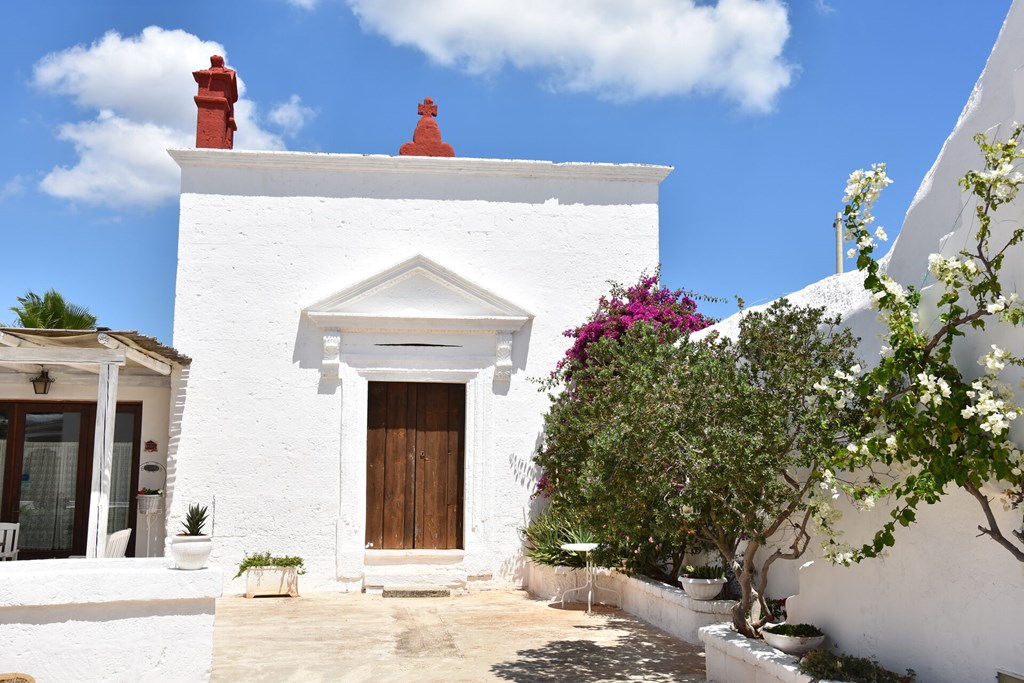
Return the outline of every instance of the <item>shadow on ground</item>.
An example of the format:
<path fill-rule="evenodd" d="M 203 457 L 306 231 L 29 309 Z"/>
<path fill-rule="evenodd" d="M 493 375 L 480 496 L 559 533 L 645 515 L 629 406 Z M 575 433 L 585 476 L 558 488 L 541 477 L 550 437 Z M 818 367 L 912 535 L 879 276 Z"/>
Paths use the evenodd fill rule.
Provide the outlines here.
<path fill-rule="evenodd" d="M 576 630 L 613 629 L 622 633 L 614 644 L 601 644 L 586 640 L 570 639 L 553 641 L 543 646 L 517 651 L 515 659 L 491 665 L 491 671 L 498 679 L 521 682 L 550 681 L 573 681 L 577 683 L 604 681 L 641 681 L 656 682 L 705 681 L 703 653 L 695 652 L 682 652 L 675 641 L 663 634 L 637 633 L 635 622 L 609 614 L 601 626 L 575 626 Z"/>

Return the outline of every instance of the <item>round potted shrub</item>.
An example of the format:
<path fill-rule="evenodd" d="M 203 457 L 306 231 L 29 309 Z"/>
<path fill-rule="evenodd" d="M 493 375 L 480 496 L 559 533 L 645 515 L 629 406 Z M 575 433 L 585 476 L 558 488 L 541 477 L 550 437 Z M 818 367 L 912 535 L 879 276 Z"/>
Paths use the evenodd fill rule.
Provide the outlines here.
<path fill-rule="evenodd" d="M 245 555 L 234 578 L 246 575 L 246 598 L 257 596 L 298 596 L 298 575 L 305 573 L 304 560 L 297 556 L 273 556 L 268 552 Z"/>
<path fill-rule="evenodd" d="M 679 575 L 679 580 L 688 596 L 697 600 L 713 600 L 719 595 L 726 581 L 724 568 L 715 566 L 704 565 L 696 567 L 687 566 L 683 574 Z"/>
<path fill-rule="evenodd" d="M 802 624 L 778 624 L 765 627 L 762 631 L 762 636 L 767 644 L 787 654 L 796 655 L 802 655 L 821 646 L 825 638 L 824 634 L 816 627 L 810 624 L 800 623 Z"/>
<path fill-rule="evenodd" d="M 212 549 L 212 541 L 210 536 L 202 533 L 208 517 L 208 507 L 195 504 L 189 507 L 183 523 L 183 531 L 172 537 L 170 548 L 171 554 L 177 569 L 196 570 L 205 568 L 207 561 Z"/>

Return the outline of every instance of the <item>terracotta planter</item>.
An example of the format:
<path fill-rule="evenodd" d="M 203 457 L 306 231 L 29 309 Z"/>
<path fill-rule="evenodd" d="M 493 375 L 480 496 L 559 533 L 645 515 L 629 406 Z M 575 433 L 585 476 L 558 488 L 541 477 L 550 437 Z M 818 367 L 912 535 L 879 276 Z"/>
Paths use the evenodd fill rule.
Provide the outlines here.
<path fill-rule="evenodd" d="M 796 655 L 802 655 L 821 646 L 825 639 L 825 635 L 806 637 L 801 637 L 789 636 L 773 633 L 765 628 L 761 633 L 767 644 L 787 654 Z"/>
<path fill-rule="evenodd" d="M 212 538 L 207 535 L 190 536 L 182 535 L 171 537 L 170 551 L 177 569 L 190 570 L 196 570 L 205 568 L 209 556 L 212 550 Z"/>
<path fill-rule="evenodd" d="M 726 582 L 726 578 L 714 579 L 696 579 L 680 576 L 679 580 L 688 596 L 696 600 L 701 600 L 705 601 L 715 599 L 721 592 L 722 588 Z"/>
<path fill-rule="evenodd" d="M 298 576 L 296 566 L 269 566 L 267 567 L 251 568 L 245 571 L 246 585 L 246 598 L 251 598 L 255 596 L 283 596 L 298 597 Z"/>

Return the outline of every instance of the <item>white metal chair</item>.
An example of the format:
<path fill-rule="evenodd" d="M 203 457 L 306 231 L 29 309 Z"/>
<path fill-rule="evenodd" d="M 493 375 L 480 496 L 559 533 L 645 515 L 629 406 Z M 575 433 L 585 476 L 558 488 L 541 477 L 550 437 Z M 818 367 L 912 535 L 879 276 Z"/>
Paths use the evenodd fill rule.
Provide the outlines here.
<path fill-rule="evenodd" d="M 129 528 L 112 533 L 108 537 L 104 557 L 109 558 L 124 558 L 132 529 Z"/>
<path fill-rule="evenodd" d="M 0 561 L 14 560 L 18 560 L 18 547 L 17 543 L 20 525 L 19 523 L 0 523 Z"/>

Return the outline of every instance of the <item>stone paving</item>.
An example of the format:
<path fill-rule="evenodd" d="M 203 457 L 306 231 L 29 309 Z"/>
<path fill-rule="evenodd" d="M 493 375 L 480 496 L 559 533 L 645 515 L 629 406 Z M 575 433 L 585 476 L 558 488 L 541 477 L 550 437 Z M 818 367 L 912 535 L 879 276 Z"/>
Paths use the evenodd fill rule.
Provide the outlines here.
<path fill-rule="evenodd" d="M 560 606 L 532 598 L 523 591 L 477 591 L 448 598 L 393 598 L 351 593 L 314 593 L 295 598 L 260 598 L 224 597 L 217 601 L 214 641 L 213 682 L 243 681 L 310 682 L 409 681 L 420 683 L 496 681 L 569 681 L 576 683 L 605 681 L 686 682 L 705 681 L 702 648 L 684 643 L 620 610 L 599 607 L 589 616 L 581 605 Z"/>

